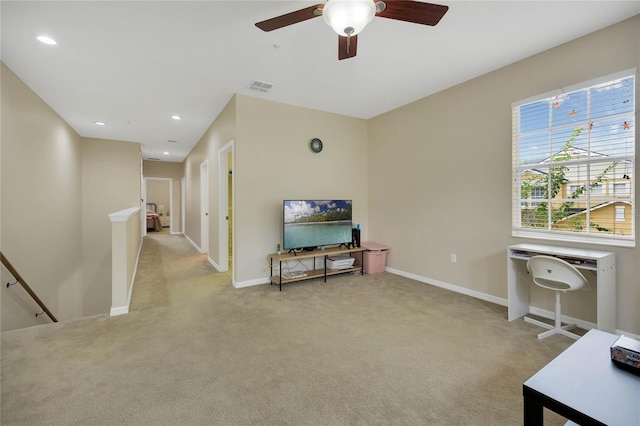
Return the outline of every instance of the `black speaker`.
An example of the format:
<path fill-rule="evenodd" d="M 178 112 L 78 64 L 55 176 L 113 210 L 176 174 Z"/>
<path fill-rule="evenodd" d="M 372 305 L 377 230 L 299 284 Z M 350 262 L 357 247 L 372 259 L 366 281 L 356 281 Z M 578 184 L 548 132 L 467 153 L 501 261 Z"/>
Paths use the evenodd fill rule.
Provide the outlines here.
<path fill-rule="evenodd" d="M 352 231 L 352 241 L 353 247 L 360 247 L 360 229 L 353 228 Z"/>

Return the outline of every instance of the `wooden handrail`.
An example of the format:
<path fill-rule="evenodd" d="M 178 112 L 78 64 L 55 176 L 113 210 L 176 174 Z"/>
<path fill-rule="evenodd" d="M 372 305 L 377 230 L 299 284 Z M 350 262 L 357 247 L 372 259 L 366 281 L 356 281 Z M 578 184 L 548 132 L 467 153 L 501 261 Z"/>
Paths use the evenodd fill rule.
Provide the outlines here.
<path fill-rule="evenodd" d="M 40 299 L 25 281 L 4 255 L 1 251 L 0 254 L 0 259 L 10 273 L 40 307 L 49 317 L 53 322 L 59 322 L 56 318 L 44 304 Z"/>

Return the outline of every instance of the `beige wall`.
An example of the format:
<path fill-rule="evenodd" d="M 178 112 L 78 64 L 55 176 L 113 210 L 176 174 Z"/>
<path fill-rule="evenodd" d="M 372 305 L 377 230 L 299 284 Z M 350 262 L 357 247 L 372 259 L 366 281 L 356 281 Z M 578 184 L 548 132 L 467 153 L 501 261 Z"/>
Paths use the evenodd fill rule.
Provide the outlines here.
<path fill-rule="evenodd" d="M 640 15 L 629 20 L 532 57 L 377 117 L 369 121 L 369 204 L 370 238 L 391 246 L 387 266 L 420 277 L 502 299 L 507 299 L 506 249 L 508 245 L 532 241 L 511 238 L 511 102 L 615 72 L 640 66 Z M 617 329 L 640 335 L 640 248 L 619 248 L 584 244 L 583 247 L 617 252 Z M 567 302 L 566 314 L 594 321 L 594 294 L 577 296 L 586 303 Z M 535 303 L 553 312 L 552 296 L 547 292 L 535 292 Z M 457 253 L 457 263 L 450 263 L 450 253 Z M 554 243 L 558 245 L 579 246 L 575 244 Z M 636 172 L 634 188 L 639 183 Z"/>
<path fill-rule="evenodd" d="M 16 269 L 59 320 L 83 315 L 81 207 L 81 138 L 7 67 L 1 63 L 1 93 L 2 99 L 1 144 L 1 249 Z M 3 285 L 0 291 L 2 302 L 2 330 L 25 327 L 34 324 L 34 310 L 26 313 L 15 296 L 19 286 L 8 289 Z M 42 317 L 36 322 L 49 322 Z"/>
<path fill-rule="evenodd" d="M 146 180 L 146 189 L 147 197 L 145 201 L 149 203 L 156 203 L 158 213 L 162 213 L 166 214 L 170 213 L 172 209 L 170 203 L 170 187 L 171 181 L 157 178 L 155 179 L 151 178 Z"/>
<path fill-rule="evenodd" d="M 109 312 L 111 305 L 111 225 L 107 214 L 128 208 L 140 206 L 141 158 L 139 144 L 131 143 L 81 138 L 53 111 L 2 63 L 2 193 L 1 238 L 2 250 L 28 283 L 59 320 Z M 33 325 L 33 321 L 26 321 L 24 303 L 9 293 L 2 291 L 3 330 Z"/>
<path fill-rule="evenodd" d="M 233 217 L 235 230 L 233 266 L 234 282 L 241 286 L 265 281 L 265 255 L 275 251 L 276 243 L 282 243 L 282 200 L 300 198 L 339 198 L 354 199 L 354 222 L 360 223 L 366 235 L 367 223 L 367 136 L 366 121 L 358 119 L 301 108 L 242 95 L 236 95 L 206 133 L 185 161 L 185 174 L 187 178 L 187 235 L 198 245 L 200 240 L 199 206 L 199 178 L 201 162 L 207 159 L 209 163 L 209 230 L 210 258 L 219 265 L 219 233 L 218 192 L 219 185 L 218 150 L 232 139 L 235 145 L 233 175 L 235 196 Z M 308 140 L 317 136 L 324 141 L 324 150 L 319 154 L 312 154 L 308 148 Z"/>
<path fill-rule="evenodd" d="M 173 202 L 171 206 L 169 204 L 168 190 L 162 189 L 163 193 L 167 193 L 165 206 L 165 210 L 170 209 L 173 223 L 173 227 L 171 231 L 174 233 L 182 233 L 181 202 L 181 183 L 184 168 L 182 163 L 151 161 L 143 161 L 143 174 L 145 178 L 170 178 L 172 182 L 173 192 Z M 155 195 L 149 192 L 149 185 L 147 185 L 147 198 L 148 202 L 155 202 L 150 197 Z M 156 183 L 164 181 L 159 181 L 147 180 L 148 183 L 152 182 L 152 186 Z"/>
<path fill-rule="evenodd" d="M 235 188 L 234 221 L 235 230 L 234 265 L 237 281 L 241 284 L 269 276 L 265 269 L 265 256 L 275 251 L 277 243 L 282 243 L 282 200 L 287 199 L 353 199 L 353 221 L 361 224 L 366 239 L 368 227 L 367 210 L 367 124 L 364 120 L 287 105 L 247 96 L 237 95 L 237 133 L 235 151 L 235 164 L 233 176 Z M 310 152 L 307 142 L 315 136 L 323 141 L 323 151 L 317 154 Z"/>
<path fill-rule="evenodd" d="M 215 261 L 219 258 L 218 233 L 218 152 L 221 148 L 234 139 L 236 130 L 236 97 L 234 96 L 216 118 L 183 162 L 186 181 L 186 230 L 185 234 L 194 244 L 201 246 L 200 205 L 200 166 L 202 162 L 208 161 L 209 167 L 209 216 L 210 220 L 209 233 L 209 257 Z"/>
<path fill-rule="evenodd" d="M 140 144 L 81 138 L 10 70 L 2 63 L 2 195 L 1 238 L 2 250 L 20 273 L 58 319 L 66 319 L 108 312 L 111 307 L 111 224 L 107 215 L 128 208 L 140 206 L 141 155 Z M 32 301 L 23 302 L 14 297 L 17 287 L 2 292 L 3 330 L 25 327 L 33 324 L 33 320 L 25 321 L 34 314 L 24 308 Z"/>
<path fill-rule="evenodd" d="M 136 143 L 97 139 L 84 139 L 82 143 L 82 200 L 83 275 L 84 289 L 82 304 L 84 316 L 109 312 L 111 305 L 112 232 L 109 214 L 141 205 L 141 175 L 142 165 L 140 145 Z"/>

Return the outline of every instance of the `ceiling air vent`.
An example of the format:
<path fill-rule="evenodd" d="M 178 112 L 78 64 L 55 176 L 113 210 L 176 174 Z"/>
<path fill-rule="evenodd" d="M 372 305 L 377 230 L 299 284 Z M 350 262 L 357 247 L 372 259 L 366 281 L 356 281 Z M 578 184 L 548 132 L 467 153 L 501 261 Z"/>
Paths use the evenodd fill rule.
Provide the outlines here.
<path fill-rule="evenodd" d="M 269 91 L 273 86 L 273 84 L 262 82 L 255 80 L 250 84 L 249 88 L 250 90 L 259 91 L 265 93 Z"/>
<path fill-rule="evenodd" d="M 150 160 L 158 161 L 161 159 L 157 158 L 150 157 L 146 159 Z"/>

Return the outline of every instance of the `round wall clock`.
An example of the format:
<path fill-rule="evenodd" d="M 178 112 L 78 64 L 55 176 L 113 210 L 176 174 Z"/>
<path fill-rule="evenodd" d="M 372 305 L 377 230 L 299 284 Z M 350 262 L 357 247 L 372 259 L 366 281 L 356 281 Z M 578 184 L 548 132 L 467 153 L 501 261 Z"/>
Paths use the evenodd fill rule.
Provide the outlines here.
<path fill-rule="evenodd" d="M 321 140 L 318 138 L 314 138 L 309 141 L 309 148 L 312 152 L 317 153 L 321 152 L 323 148 L 323 144 Z"/>

